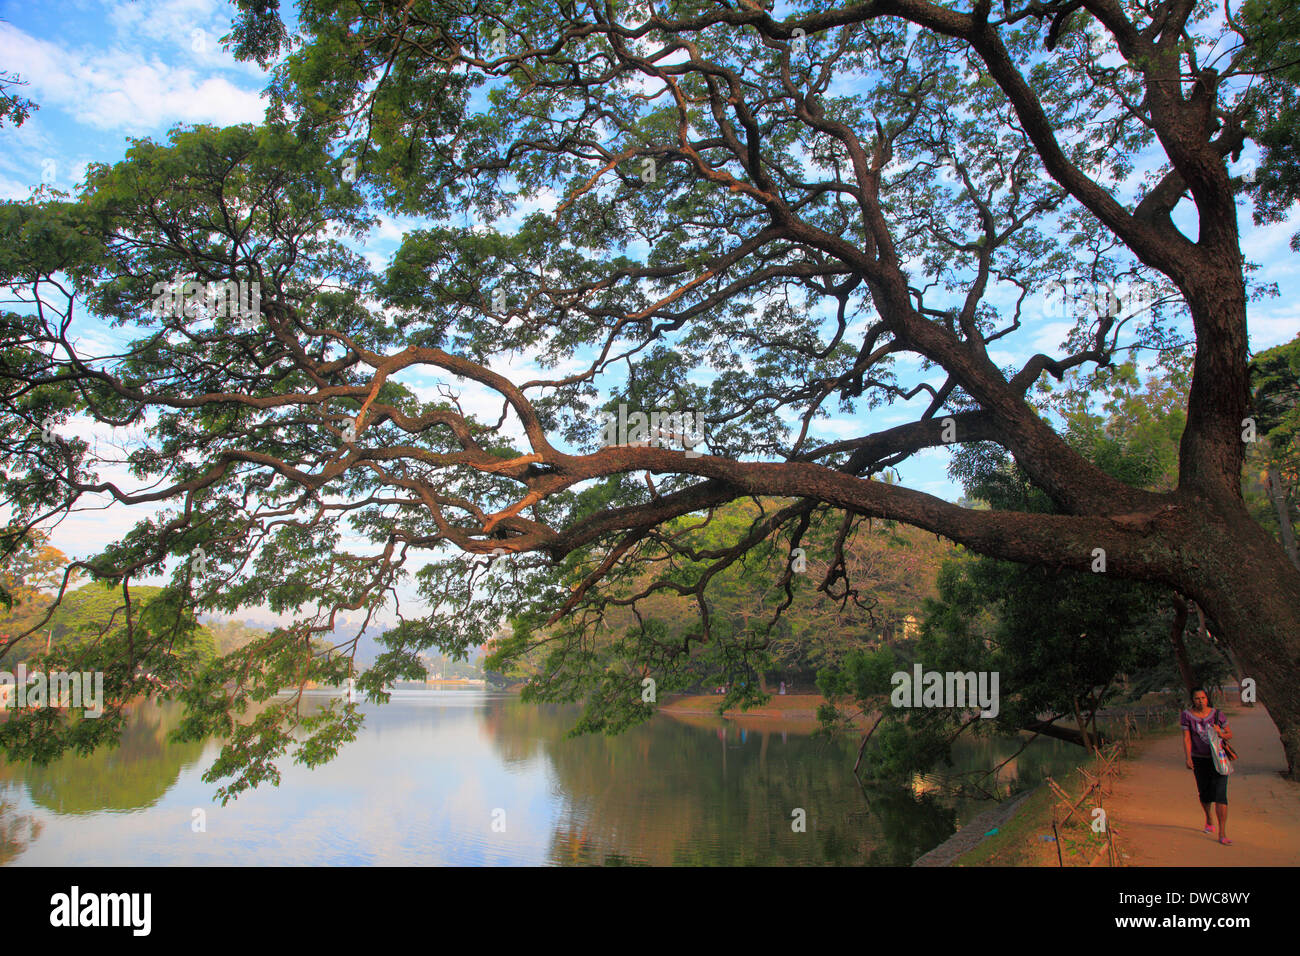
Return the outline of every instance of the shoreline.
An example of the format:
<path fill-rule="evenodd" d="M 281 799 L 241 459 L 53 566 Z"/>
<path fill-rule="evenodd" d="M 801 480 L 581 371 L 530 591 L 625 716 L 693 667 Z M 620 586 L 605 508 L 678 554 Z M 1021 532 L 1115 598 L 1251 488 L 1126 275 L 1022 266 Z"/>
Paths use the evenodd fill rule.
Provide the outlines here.
<path fill-rule="evenodd" d="M 766 704 L 746 710 L 731 708 L 719 714 L 716 703 L 722 699 L 722 695 L 702 694 L 676 694 L 668 697 L 658 706 L 657 711 L 672 716 L 720 717 L 729 720 L 782 720 L 818 723 L 817 710 L 827 702 L 822 694 L 773 694 Z M 866 718 L 861 716 L 853 721 L 857 724 L 866 724 Z"/>
<path fill-rule="evenodd" d="M 919 857 L 912 863 L 912 867 L 942 867 L 952 865 L 996 833 L 989 832 L 995 830 L 1000 831 L 1018 815 L 1024 805 L 1044 788 L 1045 784 L 1041 783 L 980 813 L 939 845 Z"/>

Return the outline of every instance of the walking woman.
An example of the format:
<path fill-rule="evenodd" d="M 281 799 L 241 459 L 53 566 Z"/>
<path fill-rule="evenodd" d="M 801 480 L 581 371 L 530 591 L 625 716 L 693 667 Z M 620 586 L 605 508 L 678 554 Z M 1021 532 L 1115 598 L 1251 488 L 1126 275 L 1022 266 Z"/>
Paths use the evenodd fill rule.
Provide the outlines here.
<path fill-rule="evenodd" d="M 1214 805 L 1217 815 L 1220 843 L 1226 846 L 1233 843 L 1227 836 L 1227 777 L 1217 772 L 1211 756 L 1210 728 L 1212 724 L 1223 739 L 1231 739 L 1232 733 L 1222 712 L 1209 706 L 1209 696 L 1205 688 L 1197 687 L 1192 690 L 1192 706 L 1181 713 L 1180 724 L 1182 728 L 1187 768 L 1194 771 L 1199 797 L 1205 816 L 1204 833 L 1214 834 L 1215 830 L 1210 808 Z"/>

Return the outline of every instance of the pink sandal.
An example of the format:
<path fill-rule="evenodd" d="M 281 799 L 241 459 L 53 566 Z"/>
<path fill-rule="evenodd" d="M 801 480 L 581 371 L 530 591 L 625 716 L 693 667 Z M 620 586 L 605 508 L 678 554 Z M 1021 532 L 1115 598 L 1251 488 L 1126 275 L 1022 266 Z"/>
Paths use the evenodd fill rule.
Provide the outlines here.
<path fill-rule="evenodd" d="M 1228 846 L 1232 846 L 1234 842 L 1229 839 L 1221 838 L 1219 841 L 1221 845 Z"/>
<path fill-rule="evenodd" d="M 1206 825 L 1203 829 L 1203 833 L 1211 834 L 1215 832 L 1215 827 L 1212 825 Z"/>

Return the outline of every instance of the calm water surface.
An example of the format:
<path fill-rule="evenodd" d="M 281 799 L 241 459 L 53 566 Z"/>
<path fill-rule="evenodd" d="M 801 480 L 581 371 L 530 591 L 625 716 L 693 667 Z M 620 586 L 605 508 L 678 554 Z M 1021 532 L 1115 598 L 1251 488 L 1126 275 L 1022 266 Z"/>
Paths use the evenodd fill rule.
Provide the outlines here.
<path fill-rule="evenodd" d="M 851 774 L 856 741 L 828 741 L 768 720 L 759 731 L 711 716 L 679 720 L 662 714 L 619 737 L 565 738 L 577 711 L 524 704 L 513 696 L 473 691 L 398 691 L 387 706 L 363 705 L 367 717 L 359 737 L 331 763 L 311 771 L 284 760 L 281 785 L 247 792 L 223 808 L 211 800 L 217 785 L 202 782 L 202 773 L 215 759 L 219 743 L 168 744 L 167 736 L 180 717 L 175 705 L 142 705 L 132 715 L 121 749 L 41 766 L 0 764 L 0 865 L 441 864 L 469 865 L 672 864 L 836 864 L 905 865 L 944 840 L 989 803 L 944 799 L 927 779 L 864 794 Z M 1083 751 L 1058 742 L 1039 738 L 1005 768 L 1001 778 L 1018 788 L 1070 772 Z M 954 751 L 955 771 L 990 768 L 1020 749 L 1018 740 L 962 741 Z M 792 832 L 792 811 L 806 811 L 806 833 Z M 206 832 L 193 832 L 194 810 L 206 811 Z"/>

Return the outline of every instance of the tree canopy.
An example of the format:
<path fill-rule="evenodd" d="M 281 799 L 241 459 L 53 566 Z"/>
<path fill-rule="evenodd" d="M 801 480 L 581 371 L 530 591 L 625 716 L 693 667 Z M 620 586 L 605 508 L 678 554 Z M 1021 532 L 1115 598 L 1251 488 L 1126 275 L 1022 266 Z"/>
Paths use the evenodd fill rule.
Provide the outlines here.
<path fill-rule="evenodd" d="M 1117 579 L 1103 573 L 1026 566 L 962 552 L 944 561 L 935 597 L 926 601 L 921 637 L 899 653 L 890 648 L 860 651 L 818 677 L 831 703 L 823 718 L 832 729 L 852 710 L 884 712 L 888 722 L 868 735 L 875 743 L 866 765 L 876 774 L 928 769 L 962 733 L 1034 731 L 1089 746 L 1103 739 L 1096 718 L 1102 707 L 1185 681 L 1178 698 L 1194 684 L 1217 685 L 1228 672 L 1229 662 L 1199 627 L 1188 628 L 1190 614 L 1180 596 L 1152 584 Z M 1114 367 L 1100 391 L 1107 399 L 1098 411 L 1081 406 L 1082 383 L 1073 380 L 1057 397 L 1071 442 L 1111 474 L 1136 486 L 1159 489 L 1175 479 L 1177 437 L 1183 426 L 1186 374 L 1178 368 L 1143 379 L 1130 362 Z M 891 675 L 917 662 L 926 672 L 998 672 L 1001 691 L 998 712 L 985 719 L 964 708 L 926 712 L 890 711 Z M 954 466 L 969 495 L 998 509 L 1051 511 L 1053 504 L 998 447 L 973 445 L 958 452 Z"/>
<path fill-rule="evenodd" d="M 92 495 L 161 509 L 78 568 L 125 589 L 133 578 L 166 573 L 181 605 L 230 612 L 254 602 L 296 620 L 213 665 L 188 687 L 186 733 L 229 732 L 236 716 L 280 687 L 344 680 L 350 661 L 312 646 L 344 610 L 390 614 L 409 574 L 421 607 L 403 607 L 362 687 L 379 699 L 390 680 L 423 674 L 418 654 L 431 646 L 462 655 L 511 619 L 567 629 L 554 698 L 590 690 L 576 679 L 608 598 L 644 572 L 699 608 L 697 624 L 671 642 L 647 631 L 628 652 L 655 644 L 663 660 L 734 653 L 736 637 L 712 626 L 710 583 L 752 551 L 802 548 L 811 529 L 870 518 L 904 522 L 999 559 L 1084 571 L 1104 548 L 1110 575 L 1171 587 L 1199 603 L 1257 680 L 1293 765 L 1300 756 L 1300 574 L 1242 504 L 1243 424 L 1250 411 L 1247 310 L 1254 289 L 1241 250 L 1236 201 L 1249 184 L 1230 170 L 1262 110 L 1250 82 L 1263 68 L 1249 31 L 1190 0 L 942 4 L 883 0 L 837 6 L 684 0 L 645 5 L 561 2 L 304 2 L 291 32 L 272 1 L 244 0 L 229 40 L 242 56 L 275 64 L 264 125 L 176 129 L 165 143 L 135 141 L 121 162 L 92 166 L 77 197 L 0 205 L 0 278 L 23 305 L 3 313 L 0 489 L 18 530 L 44 525 Z M 1175 473 L 1162 488 L 1116 476 L 1074 444 L 1041 388 L 1045 380 L 1184 350 L 1190 354 L 1190 384 Z M 882 476 L 928 450 L 986 442 L 999 446 L 1052 507 L 971 509 Z M 236 791 L 274 774 L 302 721 L 292 705 L 269 707 L 233 736 L 216 769 Z M 762 497 L 783 501 L 680 564 L 686 527 L 714 522 L 729 503 Z M 139 485 L 104 479 L 105 454 L 73 431 L 77 417 L 142 432 L 122 461 Z M 352 706 L 312 718 L 297 759 L 326 760 L 357 726 Z M 388 263 L 371 263 L 360 248 L 381 215 L 420 217 Z M 610 668 L 601 698 L 613 714 L 640 700 L 643 667 Z M 673 423 L 642 441 L 607 434 L 623 407 Z M 85 315 L 121 339 L 96 353 L 73 333 Z M 832 538 L 817 560 L 842 568 L 842 539 Z"/>

